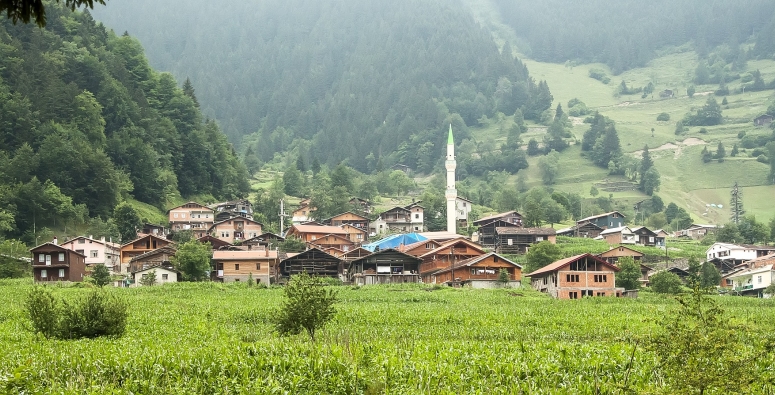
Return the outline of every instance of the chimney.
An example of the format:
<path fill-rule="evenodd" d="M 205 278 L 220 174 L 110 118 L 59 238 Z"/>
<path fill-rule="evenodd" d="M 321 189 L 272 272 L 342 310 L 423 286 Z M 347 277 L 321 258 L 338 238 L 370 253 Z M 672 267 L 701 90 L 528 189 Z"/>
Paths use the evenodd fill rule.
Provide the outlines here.
<path fill-rule="evenodd" d="M 263 250 L 265 251 L 265 256 L 268 257 L 269 255 L 269 250 L 267 249 Z"/>
<path fill-rule="evenodd" d="M 102 237 L 101 238 L 101 242 L 104 242 L 102 243 L 106 242 L 106 238 L 104 236 Z"/>
<path fill-rule="evenodd" d="M 93 235 L 89 235 L 89 239 L 93 239 Z"/>
<path fill-rule="evenodd" d="M 52 243 L 52 244 L 57 245 L 58 245 L 58 240 L 56 236 L 54 236 Z"/>

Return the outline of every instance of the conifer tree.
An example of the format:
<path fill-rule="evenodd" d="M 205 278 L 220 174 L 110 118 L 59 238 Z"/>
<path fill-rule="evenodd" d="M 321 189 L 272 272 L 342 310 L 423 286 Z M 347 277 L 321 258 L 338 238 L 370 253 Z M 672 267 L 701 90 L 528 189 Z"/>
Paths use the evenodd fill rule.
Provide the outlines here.
<path fill-rule="evenodd" d="M 733 223 L 737 225 L 742 219 L 745 212 L 743 208 L 742 195 L 742 190 L 736 181 L 731 189 L 731 193 L 730 208 L 732 212 L 731 217 Z"/>

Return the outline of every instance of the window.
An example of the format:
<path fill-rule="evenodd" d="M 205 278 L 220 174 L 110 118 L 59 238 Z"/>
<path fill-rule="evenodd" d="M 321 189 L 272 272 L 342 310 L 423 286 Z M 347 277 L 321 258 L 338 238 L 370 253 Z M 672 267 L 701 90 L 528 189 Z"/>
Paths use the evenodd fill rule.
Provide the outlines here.
<path fill-rule="evenodd" d="M 419 214 L 415 214 L 415 219 L 419 219 Z"/>
<path fill-rule="evenodd" d="M 574 291 L 570 292 L 569 293 L 569 298 L 572 299 L 578 299 L 578 292 Z"/>
<path fill-rule="evenodd" d="M 433 247 L 431 243 L 426 243 L 425 245 L 425 249 L 433 249 Z"/>
<path fill-rule="evenodd" d="M 186 214 L 185 213 L 181 213 L 181 218 L 186 218 Z"/>
<path fill-rule="evenodd" d="M 256 263 L 256 270 L 261 270 L 261 265 L 260 263 Z"/>
<path fill-rule="evenodd" d="M 475 269 L 471 269 L 471 275 L 476 275 L 477 273 L 476 274 L 477 270 Z"/>
<path fill-rule="evenodd" d="M 51 255 L 46 255 L 46 265 L 51 265 Z"/>
<path fill-rule="evenodd" d="M 358 240 L 362 240 L 363 239 L 363 235 L 362 234 L 358 234 L 357 237 Z"/>
<path fill-rule="evenodd" d="M 649 237 L 649 242 L 652 243 L 654 242 L 654 237 Z"/>
<path fill-rule="evenodd" d="M 537 242 L 543 241 L 543 236 L 537 236 L 536 239 Z"/>
<path fill-rule="evenodd" d="M 45 254 L 39 254 L 39 258 L 38 261 L 42 263 L 43 262 L 45 262 Z"/>
<path fill-rule="evenodd" d="M 507 245 L 512 246 L 513 244 L 513 239 L 507 239 Z"/>
<path fill-rule="evenodd" d="M 168 274 L 162 274 L 162 280 L 168 280 Z"/>
<path fill-rule="evenodd" d="M 548 279 L 549 278 L 545 277 L 543 279 L 543 285 L 547 285 L 548 283 Z"/>
<path fill-rule="evenodd" d="M 98 250 L 91 250 L 90 253 L 90 257 L 95 258 L 99 257 L 98 256 Z"/>
<path fill-rule="evenodd" d="M 240 266 L 239 264 L 235 264 L 235 269 L 236 271 L 240 270 Z"/>
<path fill-rule="evenodd" d="M 174 213 L 173 216 L 174 218 L 178 218 L 179 216 L 179 214 L 178 213 Z"/>
<path fill-rule="evenodd" d="M 40 276 L 42 278 L 47 278 L 47 270 L 43 269 L 42 271 L 41 269 Z"/>
<path fill-rule="evenodd" d="M 76 250 L 76 252 L 82 255 L 86 255 L 84 253 L 84 250 Z"/>
<path fill-rule="evenodd" d="M 582 290 L 581 296 L 583 297 L 587 296 L 592 297 L 593 295 L 593 291 L 591 290 Z"/>
<path fill-rule="evenodd" d="M 594 275 L 594 282 L 598 282 L 602 283 L 607 282 L 607 275 Z"/>
<path fill-rule="evenodd" d="M 85 243 L 85 239 L 79 239 L 78 243 L 80 244 L 84 244 Z"/>
<path fill-rule="evenodd" d="M 619 217 L 618 213 L 613 213 L 612 216 L 613 218 L 617 218 Z"/>
<path fill-rule="evenodd" d="M 60 278 L 64 278 L 65 276 L 65 269 L 59 269 L 58 273 L 58 277 Z"/>
<path fill-rule="evenodd" d="M 496 263 L 499 262 L 499 257 L 497 256 L 492 257 L 494 258 L 494 262 Z"/>
<path fill-rule="evenodd" d="M 59 253 L 58 256 L 58 261 L 60 262 L 64 262 L 65 260 L 65 254 L 63 253 Z"/>
<path fill-rule="evenodd" d="M 604 292 L 598 292 L 597 291 L 596 296 L 604 296 L 607 294 Z"/>
<path fill-rule="evenodd" d="M 762 282 L 762 276 L 760 275 L 758 276 L 757 277 L 757 281 L 760 285 Z"/>
<path fill-rule="evenodd" d="M 579 275 L 577 274 L 566 274 L 566 282 L 579 282 Z"/>

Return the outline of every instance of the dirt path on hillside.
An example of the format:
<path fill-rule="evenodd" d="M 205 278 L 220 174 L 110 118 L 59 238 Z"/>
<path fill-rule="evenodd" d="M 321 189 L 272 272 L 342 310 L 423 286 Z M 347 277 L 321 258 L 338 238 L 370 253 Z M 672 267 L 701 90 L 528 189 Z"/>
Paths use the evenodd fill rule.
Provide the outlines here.
<path fill-rule="evenodd" d="M 674 150 L 674 159 L 677 159 L 681 155 L 684 148 L 687 147 L 707 144 L 704 140 L 697 138 L 693 137 L 689 137 L 681 142 L 673 143 L 667 143 L 655 148 L 649 148 L 649 152 L 665 151 L 670 150 Z M 639 150 L 632 153 L 637 157 L 642 158 L 643 150 Z"/>

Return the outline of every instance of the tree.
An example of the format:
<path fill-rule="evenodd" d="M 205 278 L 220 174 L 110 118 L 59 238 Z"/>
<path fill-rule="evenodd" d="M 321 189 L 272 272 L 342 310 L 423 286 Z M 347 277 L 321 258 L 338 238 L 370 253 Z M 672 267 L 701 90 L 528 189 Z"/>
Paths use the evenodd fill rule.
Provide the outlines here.
<path fill-rule="evenodd" d="M 549 223 L 552 228 L 554 224 L 561 222 L 568 216 L 568 212 L 564 206 L 551 198 L 546 198 L 541 201 L 541 205 L 543 206 L 544 216 L 544 221 Z"/>
<path fill-rule="evenodd" d="M 687 94 L 689 98 L 692 98 L 694 95 L 696 91 L 695 87 L 694 85 L 690 85 L 687 89 Z"/>
<path fill-rule="evenodd" d="M 677 294 L 681 292 L 682 281 L 681 281 L 680 277 L 675 274 L 665 270 L 651 276 L 649 280 L 651 289 L 658 293 L 669 294 Z"/>
<path fill-rule="evenodd" d="M 188 281 L 203 281 L 209 279 L 211 268 L 211 255 L 212 255 L 210 243 L 201 243 L 195 240 L 181 244 L 172 260 L 173 265 L 181 272 L 183 280 Z"/>
<path fill-rule="evenodd" d="M 198 109 L 199 105 L 193 85 L 188 77 L 187 77 L 183 85 L 182 89 L 182 93 L 193 101 L 194 104 Z"/>
<path fill-rule="evenodd" d="M 621 287 L 627 290 L 639 289 L 641 286 L 640 279 L 642 275 L 640 264 L 636 263 L 632 257 L 623 257 L 619 259 L 619 268 L 621 269 L 616 275 L 616 287 Z"/>
<path fill-rule="evenodd" d="M 718 242 L 729 243 L 739 243 L 743 241 L 743 238 L 736 224 L 733 221 L 732 223 L 728 223 L 723 226 L 716 231 L 716 239 Z"/>
<path fill-rule="evenodd" d="M 302 240 L 298 238 L 294 237 L 288 237 L 278 245 L 279 250 L 283 252 L 303 252 L 306 247 L 306 243 Z"/>
<path fill-rule="evenodd" d="M 652 167 L 644 174 L 642 178 L 643 182 L 643 192 L 649 195 L 653 195 L 653 193 L 659 191 L 660 185 L 661 184 L 660 175 L 656 168 Z"/>
<path fill-rule="evenodd" d="M 527 150 L 527 154 L 531 156 L 534 156 L 539 154 L 540 153 L 540 149 L 537 141 L 533 138 L 532 138 L 528 141 Z"/>
<path fill-rule="evenodd" d="M 548 265 L 562 258 L 562 251 L 557 245 L 547 241 L 542 241 L 532 246 L 526 255 L 527 261 L 527 271 L 532 272 Z"/>
<path fill-rule="evenodd" d="M 752 215 L 748 216 L 744 216 L 738 225 L 738 227 L 744 243 L 751 244 L 764 243 L 769 239 L 770 231 L 766 224 L 756 221 L 755 216 Z"/>
<path fill-rule="evenodd" d="M 501 285 L 505 287 L 506 285 L 507 287 L 510 282 L 510 276 L 508 272 L 505 268 L 501 268 L 499 272 L 498 281 Z"/>
<path fill-rule="evenodd" d="M 108 268 L 103 264 L 97 264 L 94 268 L 91 276 L 97 286 L 102 287 L 111 283 L 111 276 Z"/>
<path fill-rule="evenodd" d="M 555 184 L 559 169 L 559 163 L 560 155 L 556 150 L 551 150 L 551 152 L 545 156 L 539 159 L 539 163 L 538 164 L 541 171 L 542 180 L 545 185 L 550 185 Z"/>
<path fill-rule="evenodd" d="M 304 182 L 302 174 L 295 165 L 290 165 L 283 174 L 284 192 L 288 195 L 297 197 L 302 196 L 303 190 L 303 186 Z"/>
<path fill-rule="evenodd" d="M 320 278 L 312 277 L 304 272 L 293 276 L 284 289 L 284 299 L 282 307 L 278 311 L 274 320 L 275 330 L 282 335 L 297 334 L 305 330 L 313 342 L 317 331 L 333 318 L 336 312 L 334 305 L 337 301 L 336 293 L 332 290 L 326 290 Z"/>
<path fill-rule="evenodd" d="M 685 132 L 685 128 L 683 123 L 682 121 L 678 121 L 676 124 L 675 133 L 676 135 L 680 135 L 684 133 Z"/>
<path fill-rule="evenodd" d="M 701 108 L 692 116 L 687 117 L 688 124 L 695 126 L 712 126 L 721 124 L 723 119 L 721 107 L 720 106 L 713 96 L 710 96 L 707 100 L 705 105 Z"/>
<path fill-rule="evenodd" d="M 640 180 L 640 189 L 645 192 L 646 177 L 645 176 L 648 171 L 653 167 L 654 163 L 650 156 L 649 150 L 648 149 L 648 145 L 645 145 L 643 151 L 639 169 L 639 174 L 641 175 Z M 646 194 L 651 195 L 651 192 Z"/>
<path fill-rule="evenodd" d="M 157 279 L 156 270 L 151 270 L 150 272 L 146 273 L 145 273 L 141 276 L 140 283 L 143 286 L 154 286 L 156 283 Z"/>
<path fill-rule="evenodd" d="M 720 284 L 722 276 L 717 267 L 712 263 L 707 261 L 702 264 L 701 270 L 700 285 L 704 288 L 709 289 L 718 287 Z"/>
<path fill-rule="evenodd" d="M 743 209 L 742 190 L 738 185 L 737 180 L 733 186 L 731 190 L 730 208 L 732 212 L 731 217 L 733 223 L 738 224 L 740 223 L 740 221 L 745 213 L 745 210 Z"/>
<path fill-rule="evenodd" d="M 599 193 L 598 189 L 593 185 L 590 189 L 590 192 L 589 192 L 592 197 L 596 197 Z"/>
<path fill-rule="evenodd" d="M 26 24 L 33 20 L 40 27 L 46 26 L 46 14 L 44 2 L 33 0 L 0 0 L 0 13 L 5 12 L 7 17 L 15 24 L 19 21 Z M 77 8 L 84 6 L 94 9 L 94 3 L 105 5 L 105 0 L 56 0 L 57 3 L 64 1 L 65 6 L 69 8 L 73 11 Z"/>
<path fill-rule="evenodd" d="M 719 163 L 723 162 L 726 155 L 724 145 L 720 142 L 719 141 L 717 148 L 717 150 L 715 156 Z"/>
<path fill-rule="evenodd" d="M 735 157 L 738 155 L 739 151 L 737 144 L 735 143 L 733 146 L 732 151 L 731 149 L 730 155 L 731 157 Z"/>
<path fill-rule="evenodd" d="M 687 284 L 692 288 L 701 284 L 701 274 L 702 266 L 699 261 L 695 256 L 691 256 L 688 260 L 688 266 L 687 270 L 688 275 L 686 279 Z"/>
<path fill-rule="evenodd" d="M 119 232 L 122 243 L 128 242 L 137 238 L 137 230 L 142 226 L 142 222 L 136 210 L 128 202 L 123 202 L 114 208 L 113 219 Z"/>

